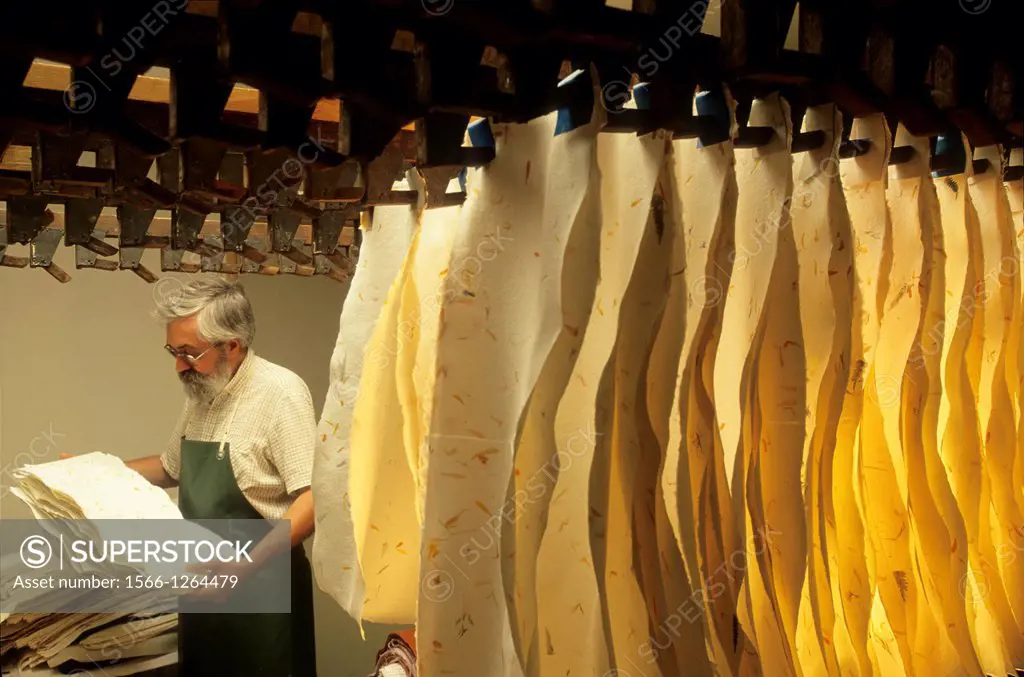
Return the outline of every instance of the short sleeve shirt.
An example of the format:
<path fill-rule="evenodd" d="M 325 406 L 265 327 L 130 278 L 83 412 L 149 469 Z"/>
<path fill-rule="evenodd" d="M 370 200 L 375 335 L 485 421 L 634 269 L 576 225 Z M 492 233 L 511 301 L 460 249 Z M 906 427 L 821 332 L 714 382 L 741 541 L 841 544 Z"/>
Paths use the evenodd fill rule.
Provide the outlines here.
<path fill-rule="evenodd" d="M 252 506 L 266 519 L 279 519 L 288 509 L 300 491 L 310 486 L 316 434 L 316 423 L 312 399 L 306 383 L 294 372 L 259 357 L 250 349 L 230 382 L 209 406 L 185 404 L 169 444 L 160 458 L 164 469 L 176 481 L 179 477 L 182 439 L 218 443 L 225 439 L 230 448 L 229 455 L 237 484 Z"/>

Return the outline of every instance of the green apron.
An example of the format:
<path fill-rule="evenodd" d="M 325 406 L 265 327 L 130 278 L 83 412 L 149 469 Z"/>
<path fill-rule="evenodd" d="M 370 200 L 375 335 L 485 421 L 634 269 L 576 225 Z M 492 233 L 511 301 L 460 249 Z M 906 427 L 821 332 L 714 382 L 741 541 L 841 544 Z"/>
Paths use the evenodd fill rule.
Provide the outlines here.
<path fill-rule="evenodd" d="M 273 614 L 252 614 L 184 613 L 179 615 L 179 674 L 183 677 L 225 677 L 233 675 L 273 677 L 316 677 L 311 568 L 301 545 L 291 550 L 291 613 Z M 238 486 L 232 468 L 229 444 L 188 440 L 181 440 L 181 468 L 179 482 L 179 506 L 185 519 L 263 520 L 262 516 L 252 507 Z M 261 575 L 258 571 L 242 585 L 261 586 Z"/>

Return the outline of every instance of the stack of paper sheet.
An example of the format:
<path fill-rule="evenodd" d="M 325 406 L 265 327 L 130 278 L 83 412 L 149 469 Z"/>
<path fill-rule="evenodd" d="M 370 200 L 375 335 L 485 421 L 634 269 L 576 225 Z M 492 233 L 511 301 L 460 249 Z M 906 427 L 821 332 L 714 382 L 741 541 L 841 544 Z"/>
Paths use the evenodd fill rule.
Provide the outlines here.
<path fill-rule="evenodd" d="M 105 677 L 120 677 L 151 672 L 177 663 L 178 657 L 176 651 L 156 656 L 148 656 L 121 661 L 96 667 L 94 663 L 86 663 L 85 667 L 79 666 L 73 668 L 71 674 L 90 674 L 89 669 L 91 668 Z M 38 668 L 36 669 L 22 669 L 19 673 L 21 677 L 56 677 L 65 673 L 46 668 Z M 176 643 L 176 636 L 170 636 Z"/>
<path fill-rule="evenodd" d="M 176 662 L 176 613 L 91 613 L 69 614 L 43 613 L 7 613 L 0 615 L 0 656 L 14 659 L 22 675 L 48 674 L 47 669 L 67 664 L 111 663 L 102 667 L 106 675 L 130 675 Z M 69 459 L 19 468 L 12 473 L 17 485 L 11 492 L 26 503 L 45 528 L 48 520 L 77 520 L 73 523 L 61 522 L 62 528 L 73 528 L 83 538 L 101 539 L 108 528 L 103 521 L 144 519 L 183 520 L 182 515 L 169 496 L 111 454 L 97 452 Z M 173 593 L 166 591 L 132 591 L 132 607 L 163 610 Z M 149 563 L 131 566 L 151 575 L 182 573 L 182 562 L 171 565 Z M 53 606 L 69 604 L 70 595 L 95 596 L 96 591 L 43 591 L 35 601 L 42 606 L 45 596 L 60 596 Z M 0 582 L 0 597 L 9 597 L 15 575 L 23 572 L 21 567 L 7 566 Z M 81 573 L 90 569 L 107 573 L 122 567 L 115 564 L 72 565 Z M 220 538 L 197 524 L 186 527 L 198 537 L 218 542 Z M 111 597 L 111 610 L 126 599 Z"/>
<path fill-rule="evenodd" d="M 45 464 L 23 466 L 12 473 L 18 484 L 11 492 L 27 504 L 37 519 L 48 529 L 46 520 L 60 519 L 59 529 L 73 529 L 82 539 L 100 542 L 124 538 L 124 525 L 111 523 L 106 520 L 184 520 L 181 512 L 165 491 L 153 485 L 114 456 L 99 451 L 88 454 Z M 173 576 L 187 573 L 188 564 L 180 559 L 174 563 L 149 561 L 130 565 L 139 573 L 154 576 Z M 186 530 L 190 539 L 219 543 L 222 539 L 206 528 L 190 522 L 182 522 L 180 529 Z M 184 534 L 177 528 L 174 534 L 177 540 Z M 124 570 L 123 575 L 131 574 L 133 570 Z M 72 563 L 81 573 L 83 567 Z"/>
<path fill-rule="evenodd" d="M 64 460 L 18 468 L 12 475 L 19 485 L 12 489 L 12 493 L 27 503 L 37 519 L 57 518 L 74 519 L 181 519 L 182 515 L 167 493 L 151 484 L 138 473 L 130 469 L 117 457 L 100 451 Z"/>
<path fill-rule="evenodd" d="M 80 614 L 9 614 L 0 625 L 0 656 L 4 656 L 5 665 L 16 665 L 21 674 L 49 674 L 45 669 L 71 665 L 103 665 L 104 674 L 129 675 L 176 662 L 177 642 L 177 614 L 110 614 L 84 613 Z M 160 661 L 159 665 L 150 663 L 155 659 Z"/>

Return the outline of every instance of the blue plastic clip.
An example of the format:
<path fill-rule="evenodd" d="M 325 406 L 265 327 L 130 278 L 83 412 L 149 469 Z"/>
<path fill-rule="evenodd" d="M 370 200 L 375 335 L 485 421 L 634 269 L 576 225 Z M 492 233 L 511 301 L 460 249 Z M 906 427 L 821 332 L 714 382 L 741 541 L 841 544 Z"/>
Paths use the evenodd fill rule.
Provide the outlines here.
<path fill-rule="evenodd" d="M 471 145 L 474 147 L 495 147 L 495 140 L 488 119 L 484 118 L 470 123 L 467 129 Z"/>
<path fill-rule="evenodd" d="M 485 118 L 470 123 L 467 128 L 470 143 L 473 147 L 482 148 L 486 147 L 495 148 L 495 141 L 489 120 Z M 464 167 L 459 172 L 457 176 L 462 192 L 466 193 L 466 184 L 468 172 L 468 168 Z"/>
<path fill-rule="evenodd" d="M 959 134 L 947 136 L 943 135 L 936 137 L 932 160 L 932 166 L 931 177 L 940 178 L 963 173 L 966 168 L 967 159 L 965 150 Z"/>
<path fill-rule="evenodd" d="M 649 83 L 638 83 L 633 87 L 632 96 L 638 110 L 651 110 L 651 98 L 649 88 Z"/>
<path fill-rule="evenodd" d="M 714 130 L 712 134 L 701 135 L 698 140 L 698 149 L 724 142 L 730 137 L 731 116 L 723 93 L 719 91 L 701 91 L 695 97 L 697 115 L 715 120 Z"/>
<path fill-rule="evenodd" d="M 570 97 L 571 105 L 560 107 L 557 111 L 556 125 L 554 135 L 556 136 L 573 130 L 589 122 L 593 108 L 592 95 L 589 101 L 585 101 L 587 97 L 581 95 L 581 100 L 578 104 L 575 100 L 575 90 L 587 86 L 587 80 L 584 69 L 578 69 L 558 83 L 557 87 L 572 90 Z"/>

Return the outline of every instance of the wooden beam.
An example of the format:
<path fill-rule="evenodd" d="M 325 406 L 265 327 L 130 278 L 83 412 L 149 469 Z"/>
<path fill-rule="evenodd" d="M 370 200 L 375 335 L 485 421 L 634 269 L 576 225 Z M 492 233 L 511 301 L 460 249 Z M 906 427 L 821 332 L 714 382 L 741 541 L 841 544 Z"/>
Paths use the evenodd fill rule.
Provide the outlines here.
<path fill-rule="evenodd" d="M 168 215 L 158 213 L 154 218 L 152 224 L 147 232 L 147 236 L 170 237 L 171 220 Z M 97 221 L 96 228 L 104 230 L 109 238 L 116 238 L 120 233 L 120 226 L 114 214 L 102 213 Z M 309 245 L 313 242 L 312 224 L 307 221 L 306 223 L 301 223 L 294 237 Z M 268 237 L 268 225 L 265 218 L 258 218 L 250 230 L 250 236 L 261 239 Z M 212 215 L 205 220 L 201 235 L 219 235 L 220 226 L 219 219 Z M 338 244 L 342 246 L 351 246 L 354 241 L 354 228 L 346 225 L 340 233 Z M 54 219 L 50 227 L 64 229 L 64 216 L 63 209 L 50 209 L 54 214 Z M 0 200 L 0 222 L 6 223 L 6 204 Z"/>
<path fill-rule="evenodd" d="M 0 169 L 6 169 L 24 171 L 31 171 L 31 148 L 27 146 L 18 146 L 12 145 L 8 147 L 0 158 Z"/>
<path fill-rule="evenodd" d="M 24 81 L 23 86 L 47 90 L 66 91 L 70 85 L 71 67 L 65 64 L 36 59 L 33 63 Z M 155 68 L 138 77 L 129 95 L 130 100 L 164 103 L 169 101 L 170 87 L 169 74 L 166 68 Z M 237 82 L 224 109 L 228 111 L 259 115 L 259 90 Z M 336 99 L 320 99 L 312 116 L 315 121 L 338 122 L 341 114 L 341 102 Z M 402 128 L 409 131 L 414 130 L 415 124 L 411 123 Z"/>
<path fill-rule="evenodd" d="M 65 64 L 46 61 L 36 59 L 23 82 L 24 86 L 53 90 L 64 91 L 70 86 L 71 67 Z M 137 78 L 129 96 L 131 100 L 165 103 L 169 101 L 170 87 L 169 74 L 165 68 L 155 68 Z M 237 82 L 227 103 L 226 110 L 257 115 L 259 111 L 259 90 Z M 338 121 L 340 114 L 340 102 L 335 99 L 323 99 L 317 105 L 314 115 L 314 120 L 329 121 Z"/>

